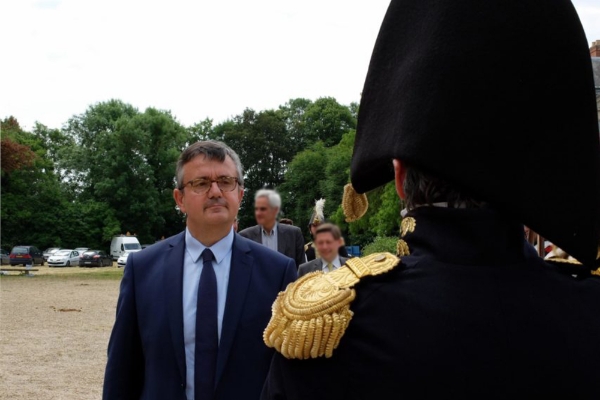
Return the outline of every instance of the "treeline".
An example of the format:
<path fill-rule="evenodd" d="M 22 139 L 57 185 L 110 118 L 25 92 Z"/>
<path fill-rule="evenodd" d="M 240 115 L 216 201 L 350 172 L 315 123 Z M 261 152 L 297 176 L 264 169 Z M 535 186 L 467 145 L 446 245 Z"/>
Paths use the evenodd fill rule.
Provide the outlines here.
<path fill-rule="evenodd" d="M 255 191 L 264 187 L 277 189 L 283 198 L 282 215 L 293 220 L 309 238 L 307 226 L 315 199 L 326 198 L 326 218 L 342 227 L 347 244 L 365 246 L 377 236 L 397 236 L 399 221 L 399 206 L 394 187 L 390 184 L 369 194 L 371 206 L 365 218 L 351 224 L 345 223 L 340 205 L 344 186 L 349 180 L 349 170 L 356 126 L 357 104 L 341 105 L 333 98 L 321 98 L 314 101 L 299 98 L 291 100 L 274 110 L 255 111 L 251 109 L 215 126 L 209 118 L 189 127 L 182 126 L 170 112 L 149 108 L 142 112 L 118 99 L 92 105 L 82 114 L 73 116 L 59 129 L 51 129 L 39 123 L 29 132 L 23 130 L 14 116 L 1 121 L 1 246 L 9 250 L 16 244 L 33 244 L 43 249 L 50 246 L 71 247 L 83 246 L 108 249 L 112 235 L 123 233 L 136 234 L 142 243 L 151 243 L 181 231 L 185 225 L 184 217 L 176 208 L 172 196 L 176 160 L 183 149 L 197 140 L 214 139 L 224 141 L 238 153 L 245 168 L 245 196 L 239 215 L 241 228 L 254 225 L 253 198 Z"/>

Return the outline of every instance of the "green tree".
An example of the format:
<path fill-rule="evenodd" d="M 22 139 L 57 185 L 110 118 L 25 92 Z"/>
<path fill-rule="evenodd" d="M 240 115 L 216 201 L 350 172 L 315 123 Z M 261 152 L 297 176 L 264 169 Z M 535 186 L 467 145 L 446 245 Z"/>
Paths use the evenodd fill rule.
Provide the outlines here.
<path fill-rule="evenodd" d="M 392 254 L 397 254 L 397 245 L 398 239 L 397 237 L 381 236 L 377 236 L 374 241 L 370 243 L 363 248 L 362 253 L 364 256 L 369 255 L 375 253 L 384 252 L 388 252 Z"/>
<path fill-rule="evenodd" d="M 22 148 L 26 148 L 28 153 L 33 154 L 31 162 L 9 171 L 2 169 L 2 196 L 1 211 L 2 245 L 7 248 L 20 244 L 30 244 L 43 248 L 53 245 L 71 244 L 64 240 L 64 232 L 76 224 L 77 220 L 68 216 L 67 210 L 71 203 L 63 187 L 59 178 L 54 171 L 54 164 L 48 155 L 49 149 L 46 142 L 36 134 L 23 131 L 16 120 L 12 117 L 10 121 L 4 120 L 2 124 L 3 132 L 3 137 L 9 138 Z"/>
<path fill-rule="evenodd" d="M 91 106 L 86 112 L 70 119 L 64 132 L 77 143 L 64 158 L 65 169 L 69 170 L 69 180 L 76 183 L 79 202 L 91 201 L 108 205 L 108 210 L 102 211 L 108 218 L 98 232 L 102 232 L 102 239 L 108 242 L 113 234 L 129 232 L 137 234 L 142 242 L 152 242 L 156 239 L 176 233 L 183 228 L 183 220 L 175 210 L 172 193 L 175 183 L 174 176 L 176 161 L 180 153 L 189 141 L 188 131 L 177 122 L 169 112 L 149 108 L 143 113 L 117 99 Z M 97 206 L 91 203 L 89 209 L 96 210 Z M 114 224 L 113 217 L 117 220 L 119 224 Z"/>
<path fill-rule="evenodd" d="M 324 179 L 324 172 L 327 167 L 327 150 L 322 142 L 317 142 L 308 149 L 297 154 L 293 160 L 289 165 L 285 177 L 285 182 L 278 188 L 281 194 L 284 207 L 285 216 L 292 219 L 296 225 L 301 227 L 305 232 L 307 238 L 310 236 L 305 227 L 307 226 L 316 200 L 324 196 L 321 187 L 321 183 Z"/>

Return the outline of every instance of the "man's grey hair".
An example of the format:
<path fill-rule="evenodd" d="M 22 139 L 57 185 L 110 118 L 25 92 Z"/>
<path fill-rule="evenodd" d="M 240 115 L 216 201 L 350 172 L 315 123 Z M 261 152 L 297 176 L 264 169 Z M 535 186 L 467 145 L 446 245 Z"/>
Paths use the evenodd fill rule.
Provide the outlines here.
<path fill-rule="evenodd" d="M 185 182 L 183 182 L 183 169 L 184 165 L 191 161 L 199 155 L 204 155 L 207 160 L 215 160 L 220 162 L 224 162 L 227 156 L 231 158 L 236 167 L 238 183 L 240 188 L 244 188 L 243 171 L 243 167 L 237 153 L 224 143 L 219 141 L 211 140 L 206 141 L 199 141 L 187 147 L 181 154 L 177 162 L 176 171 L 177 188 L 182 189 Z"/>
<path fill-rule="evenodd" d="M 281 209 L 281 198 L 279 194 L 274 190 L 270 189 L 261 189 L 256 192 L 254 199 L 255 203 L 258 198 L 262 197 L 266 197 L 268 200 L 269 204 L 271 207 Z"/>

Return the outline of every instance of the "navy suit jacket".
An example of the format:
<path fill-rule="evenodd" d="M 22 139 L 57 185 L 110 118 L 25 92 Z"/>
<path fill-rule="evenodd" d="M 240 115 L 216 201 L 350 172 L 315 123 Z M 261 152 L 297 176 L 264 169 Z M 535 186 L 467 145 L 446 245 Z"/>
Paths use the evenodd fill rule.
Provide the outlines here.
<path fill-rule="evenodd" d="M 184 343 L 182 294 L 185 236 L 183 232 L 129 256 L 124 272 L 117 307 L 116 319 L 108 347 L 108 359 L 105 375 L 103 399 L 186 399 L 186 368 Z M 296 278 L 296 268 L 293 260 L 236 234 L 233 243 L 230 274 L 219 349 L 215 382 L 215 399 L 255 399 L 259 397 L 273 353 L 263 342 L 262 334 L 271 316 L 271 306 L 278 293 Z"/>

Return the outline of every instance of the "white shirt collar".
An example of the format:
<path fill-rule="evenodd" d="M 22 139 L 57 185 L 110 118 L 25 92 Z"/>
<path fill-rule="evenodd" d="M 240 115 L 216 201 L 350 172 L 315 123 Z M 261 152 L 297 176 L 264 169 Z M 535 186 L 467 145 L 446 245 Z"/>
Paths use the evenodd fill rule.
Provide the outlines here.
<path fill-rule="evenodd" d="M 334 269 L 341 267 L 341 262 L 339 256 L 336 256 L 334 260 L 331 262 L 334 267 Z M 324 259 L 322 257 L 322 268 L 324 269 L 328 268 L 327 267 L 328 262 Z"/>

